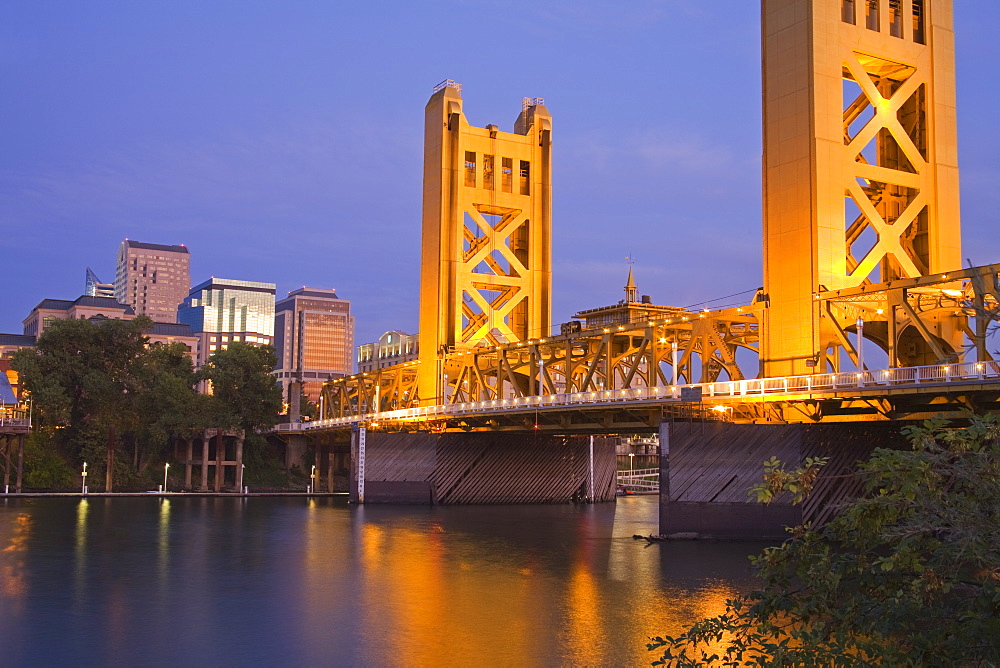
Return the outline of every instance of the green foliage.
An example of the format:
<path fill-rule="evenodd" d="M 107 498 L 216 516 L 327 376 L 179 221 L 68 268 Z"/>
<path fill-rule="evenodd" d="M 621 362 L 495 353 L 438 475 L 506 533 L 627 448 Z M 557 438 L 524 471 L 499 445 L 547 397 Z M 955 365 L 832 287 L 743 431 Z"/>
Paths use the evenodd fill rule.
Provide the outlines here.
<path fill-rule="evenodd" d="M 276 361 L 272 346 L 255 346 L 237 341 L 212 355 L 200 372 L 199 378 L 210 381 L 213 395 L 215 424 L 228 429 L 243 429 L 247 434 L 272 427 L 277 423 L 278 415 L 282 408 L 282 398 L 280 388 L 271 374 Z"/>
<path fill-rule="evenodd" d="M 28 488 L 39 489 L 66 490 L 75 488 L 76 475 L 64 459 L 51 446 L 51 440 L 44 434 L 36 432 L 29 435 L 25 441 L 24 458 L 24 483 Z"/>
<path fill-rule="evenodd" d="M 249 435 L 275 425 L 281 404 L 280 390 L 271 374 L 275 360 L 273 350 L 236 342 L 214 355 L 200 375 L 194 372 L 187 350 L 182 344 L 150 345 L 144 333 L 152 324 L 148 317 L 131 320 L 64 320 L 52 322 L 38 340 L 35 349 L 18 350 L 12 361 L 32 399 L 36 424 L 42 439 L 35 456 L 26 463 L 26 482 L 30 487 L 66 487 L 65 471 L 69 471 L 71 486 L 74 473 L 64 459 L 76 465 L 88 461 L 91 489 L 103 488 L 112 445 L 114 449 L 113 479 L 126 487 L 146 489 L 158 479 L 159 471 L 147 471 L 151 462 L 161 462 L 173 439 L 191 437 L 207 428 L 242 429 Z M 214 396 L 198 394 L 194 387 L 201 379 L 211 380 Z M 246 445 L 251 449 L 263 439 L 249 438 Z"/>
<path fill-rule="evenodd" d="M 828 458 L 817 457 L 806 458 L 804 466 L 792 471 L 786 471 L 782 462 L 773 456 L 764 465 L 764 474 L 762 483 L 752 488 L 749 495 L 762 503 L 769 503 L 782 493 L 787 492 L 791 493 L 793 503 L 800 503 L 811 494 L 816 481 L 819 475 L 819 469 L 828 462 Z"/>
<path fill-rule="evenodd" d="M 847 503 L 836 518 L 821 528 L 797 527 L 784 545 L 766 550 L 753 561 L 763 584 L 762 590 L 729 602 L 725 614 L 693 624 L 682 636 L 653 638 L 648 649 L 664 651 L 656 665 L 689 666 L 717 663 L 729 666 L 780 665 L 784 666 L 925 665 L 992 665 L 1000 663 L 1000 420 L 996 415 L 972 418 L 968 426 L 956 429 L 937 419 L 907 429 L 912 451 L 877 449 L 859 471 L 865 479 L 867 495 Z M 796 472 L 784 473 L 779 462 L 770 461 L 766 468 L 772 480 L 763 484 L 771 498 L 803 483 L 803 471 L 818 468 L 815 461 Z M 722 646 L 717 655 L 706 648 Z"/>
<path fill-rule="evenodd" d="M 244 477 L 244 484 L 256 491 L 279 489 L 286 489 L 292 486 L 300 488 L 299 480 L 293 480 L 285 468 L 282 455 L 273 448 L 269 447 L 266 438 L 258 434 L 247 435 L 244 447 L 244 459 L 246 466 Z"/>

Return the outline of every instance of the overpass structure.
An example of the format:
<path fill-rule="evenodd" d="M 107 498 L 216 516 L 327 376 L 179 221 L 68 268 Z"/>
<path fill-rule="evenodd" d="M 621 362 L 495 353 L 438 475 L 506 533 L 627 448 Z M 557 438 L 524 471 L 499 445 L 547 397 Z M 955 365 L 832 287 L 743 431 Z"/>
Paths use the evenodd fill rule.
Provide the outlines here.
<path fill-rule="evenodd" d="M 998 408 L 1000 371 L 986 343 L 990 325 L 1000 314 L 1000 266 L 961 267 L 952 0 L 763 0 L 763 284 L 745 306 L 695 312 L 677 308 L 651 319 L 629 316 L 589 328 L 568 327 L 554 336 L 551 315 L 551 212 L 552 116 L 540 98 L 525 98 L 512 133 L 469 125 L 462 110 L 461 86 L 449 80 L 437 87 L 426 108 L 419 361 L 330 381 L 323 389 L 320 421 L 285 429 L 337 438 L 337 433 L 479 434 L 481 448 L 466 463 L 482 456 L 490 433 L 519 432 L 552 438 L 656 430 L 669 442 L 663 424 L 712 416 L 721 425 L 737 422 L 762 428 L 849 423 L 858 425 Z M 816 450 L 802 439 L 794 456 Z M 768 442 L 759 428 L 749 441 Z M 730 462 L 736 480 L 745 473 Z"/>

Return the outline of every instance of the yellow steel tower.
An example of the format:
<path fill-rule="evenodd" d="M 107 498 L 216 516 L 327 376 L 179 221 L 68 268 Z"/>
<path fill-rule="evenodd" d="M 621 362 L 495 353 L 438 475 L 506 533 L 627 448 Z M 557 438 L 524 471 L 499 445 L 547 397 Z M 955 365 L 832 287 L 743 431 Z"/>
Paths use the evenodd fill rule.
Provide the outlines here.
<path fill-rule="evenodd" d="M 420 315 L 418 392 L 422 404 L 445 403 L 447 370 L 443 355 L 473 348 L 548 336 L 551 329 L 551 117 L 541 99 L 526 98 L 512 133 L 502 132 L 493 124 L 483 128 L 470 126 L 462 110 L 461 86 L 448 80 L 438 86 L 426 106 Z"/>
<path fill-rule="evenodd" d="M 769 306 L 763 310 L 762 371 L 768 376 L 809 373 L 836 366 L 835 352 L 850 327 L 819 307 L 820 294 L 947 272 L 961 268 L 952 14 L 952 0 L 763 0 L 764 217 L 764 292 Z M 933 349 L 956 348 L 960 325 L 952 316 L 942 315 L 918 324 L 926 337 L 943 343 Z M 901 323 L 888 321 L 864 330 L 881 333 L 882 345 L 892 352 Z M 909 360 L 930 364 L 927 350 L 914 348 Z"/>

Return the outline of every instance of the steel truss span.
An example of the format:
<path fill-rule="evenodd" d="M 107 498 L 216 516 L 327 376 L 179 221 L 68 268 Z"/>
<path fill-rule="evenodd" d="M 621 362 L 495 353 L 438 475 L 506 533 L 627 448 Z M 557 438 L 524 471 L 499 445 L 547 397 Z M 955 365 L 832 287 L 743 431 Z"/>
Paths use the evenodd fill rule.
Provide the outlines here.
<path fill-rule="evenodd" d="M 839 335 L 839 343 L 814 362 L 820 373 L 749 380 L 737 358 L 741 349 L 756 364 L 759 312 L 766 307 L 757 297 L 751 305 L 713 312 L 687 312 L 668 319 L 632 323 L 500 346 L 486 346 L 442 356 L 444 401 L 421 408 L 417 388 L 417 361 L 332 381 L 324 387 L 324 425 L 346 424 L 371 415 L 403 420 L 597 404 L 678 403 L 682 386 L 702 388 L 703 396 L 776 401 L 779 395 L 837 393 L 850 388 L 897 390 L 902 386 L 982 380 L 995 382 L 993 358 L 985 347 L 989 324 L 1000 312 L 1000 266 L 992 265 L 927 277 L 904 279 L 849 290 L 815 293 L 816 308 Z M 873 371 L 865 367 L 857 345 L 859 330 L 869 345 L 877 346 L 890 360 L 889 369 Z M 944 313 L 966 334 L 965 349 L 956 349 L 936 334 Z M 910 349 L 934 351 L 934 364 L 910 365 Z M 958 363 L 971 357 L 975 362 Z"/>

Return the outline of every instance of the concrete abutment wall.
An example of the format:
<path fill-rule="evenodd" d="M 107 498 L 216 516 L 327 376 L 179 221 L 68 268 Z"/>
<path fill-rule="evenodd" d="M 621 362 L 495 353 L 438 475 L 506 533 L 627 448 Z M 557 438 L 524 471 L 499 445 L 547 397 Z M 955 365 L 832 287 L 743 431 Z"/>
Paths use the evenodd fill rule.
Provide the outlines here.
<path fill-rule="evenodd" d="M 591 494 L 591 462 L 589 436 L 553 436 L 513 432 L 489 432 L 422 434 L 367 432 L 365 440 L 364 503 L 454 504 L 566 503 L 591 497 L 596 502 L 614 500 L 616 459 L 613 439 L 595 436 L 593 452 L 593 490 Z M 356 433 L 352 445 L 352 501 L 358 501 L 358 449 Z"/>
<path fill-rule="evenodd" d="M 834 515 L 838 503 L 862 492 L 863 480 L 850 474 L 856 471 L 858 462 L 866 459 L 875 447 L 908 448 L 900 432 L 901 423 L 888 422 L 870 423 L 790 424 L 777 425 L 681 422 L 665 422 L 661 425 L 660 504 L 660 534 L 668 536 L 707 537 L 726 539 L 782 539 L 788 536 L 784 528 L 805 522 L 822 523 Z M 776 456 L 790 468 L 796 468 L 808 457 L 826 457 L 830 460 L 822 469 L 812 496 L 804 503 L 794 507 L 786 494 L 770 504 L 753 503 L 748 496 L 749 489 L 761 481 L 764 461 Z"/>

